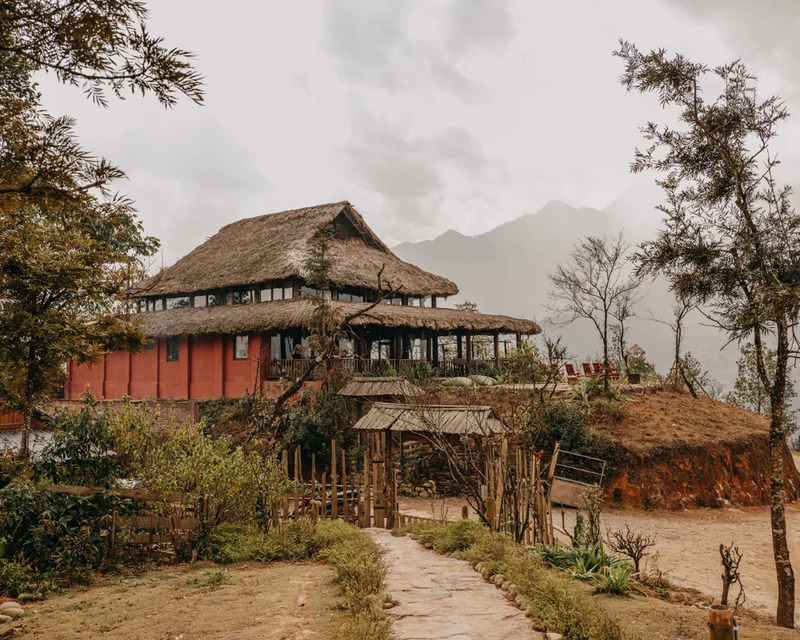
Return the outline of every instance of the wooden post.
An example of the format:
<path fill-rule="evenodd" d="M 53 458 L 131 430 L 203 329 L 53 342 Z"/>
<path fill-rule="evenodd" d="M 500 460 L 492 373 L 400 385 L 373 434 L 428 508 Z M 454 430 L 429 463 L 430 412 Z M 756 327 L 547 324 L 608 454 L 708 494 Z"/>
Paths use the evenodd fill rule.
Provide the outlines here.
<path fill-rule="evenodd" d="M 345 522 L 349 522 L 349 497 L 347 487 L 346 455 L 344 449 L 341 451 L 342 467 L 342 479 L 343 501 L 343 518 Z"/>
<path fill-rule="evenodd" d="M 283 469 L 286 479 L 290 481 L 290 477 L 288 467 L 288 451 L 284 450 L 282 452 L 282 461 Z M 288 493 L 284 496 L 283 505 L 283 519 L 285 520 L 289 518 L 289 497 Z"/>
<path fill-rule="evenodd" d="M 295 515 L 299 515 L 302 503 L 302 478 L 300 446 L 297 446 L 295 450 L 294 463 L 294 478 L 296 486 L 296 492 Z"/>
<path fill-rule="evenodd" d="M 325 519 L 327 518 L 327 497 L 326 478 L 326 474 L 327 473 L 323 472 L 321 478 L 321 502 L 322 518 Z"/>
<path fill-rule="evenodd" d="M 499 367 L 499 331 L 495 331 L 493 338 L 494 344 L 494 361 L 495 367 Z"/>
<path fill-rule="evenodd" d="M 389 529 L 395 529 L 395 514 L 397 493 L 396 490 L 396 474 L 394 462 L 394 446 L 392 432 L 381 432 L 381 440 L 385 463 L 386 493 L 386 527 Z"/>
<path fill-rule="evenodd" d="M 490 531 L 493 532 L 495 531 L 495 526 L 496 522 L 495 515 L 495 504 L 494 499 L 491 494 L 486 497 L 487 518 L 490 523 Z"/>
<path fill-rule="evenodd" d="M 364 453 L 363 486 L 362 495 L 362 526 L 366 528 L 371 527 L 371 515 L 372 515 L 370 495 L 371 486 L 370 481 L 370 466 L 371 468 L 370 455 L 369 438 L 366 438 Z"/>
<path fill-rule="evenodd" d="M 374 521 L 375 527 L 381 528 L 385 528 L 385 479 L 384 472 L 385 459 L 383 456 L 385 452 L 385 441 L 383 447 L 381 447 L 381 434 L 375 434 L 376 457 L 373 460 L 374 496 L 375 502 L 374 507 Z"/>
<path fill-rule="evenodd" d="M 331 501 L 332 503 L 331 516 L 334 520 L 338 518 L 338 513 L 337 468 L 336 441 L 333 438 L 331 441 Z"/>
<path fill-rule="evenodd" d="M 733 640 L 735 637 L 733 622 L 733 612 L 725 605 L 712 605 L 708 611 L 708 618 L 709 636 L 710 640 Z"/>
<path fill-rule="evenodd" d="M 469 518 L 469 509 L 467 505 L 463 505 L 462 508 L 462 519 L 466 519 L 465 520 Z"/>
<path fill-rule="evenodd" d="M 113 552 L 116 540 L 116 504 L 112 508 L 112 516 L 110 534 L 110 546 Z"/>
<path fill-rule="evenodd" d="M 315 453 L 311 453 L 311 474 L 312 496 L 312 498 L 315 492 L 316 478 L 316 468 Z"/>

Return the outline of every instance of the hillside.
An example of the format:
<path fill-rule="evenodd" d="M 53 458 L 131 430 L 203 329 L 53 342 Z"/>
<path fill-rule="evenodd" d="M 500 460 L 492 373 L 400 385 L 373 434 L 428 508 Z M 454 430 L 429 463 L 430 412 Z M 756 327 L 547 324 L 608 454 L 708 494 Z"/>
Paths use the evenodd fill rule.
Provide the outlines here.
<path fill-rule="evenodd" d="M 608 415 L 598 407 L 588 420 L 592 436 L 591 454 L 607 461 L 605 486 L 607 500 L 620 506 L 647 508 L 721 507 L 727 505 L 752 506 L 769 504 L 769 484 L 768 424 L 764 418 L 752 412 L 706 398 L 693 399 L 690 395 L 658 391 L 634 396 L 622 406 L 622 417 L 613 422 L 601 416 Z M 465 390 L 447 389 L 437 393 L 436 401 L 451 404 L 464 403 L 493 405 L 501 416 L 515 413 L 510 407 L 521 406 L 519 393 L 496 386 Z M 787 448 L 784 455 L 787 472 L 786 492 L 790 500 L 800 499 L 800 475 Z"/>

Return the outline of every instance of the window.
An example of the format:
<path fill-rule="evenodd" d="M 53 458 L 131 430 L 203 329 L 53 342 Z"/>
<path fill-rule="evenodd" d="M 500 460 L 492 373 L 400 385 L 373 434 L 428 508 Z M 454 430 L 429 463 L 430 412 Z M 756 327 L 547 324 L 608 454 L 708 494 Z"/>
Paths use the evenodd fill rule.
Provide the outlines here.
<path fill-rule="evenodd" d="M 147 307 L 147 301 L 145 300 L 138 300 L 136 303 L 136 307 L 138 312 L 140 313 L 148 310 Z"/>
<path fill-rule="evenodd" d="M 323 298 L 326 300 L 331 300 L 331 292 L 328 290 L 324 290 L 316 289 L 303 285 L 300 289 L 300 298 Z"/>
<path fill-rule="evenodd" d="M 224 304 L 224 296 L 220 293 L 209 293 L 207 297 L 207 306 L 211 307 L 215 306 L 219 306 Z"/>
<path fill-rule="evenodd" d="M 423 360 L 428 358 L 427 350 L 427 340 L 419 337 L 413 337 L 411 341 L 411 358 L 414 360 Z"/>
<path fill-rule="evenodd" d="M 260 292 L 260 302 L 267 302 L 272 300 L 272 295 L 273 289 L 269 286 L 265 285 Z"/>
<path fill-rule="evenodd" d="M 272 359 L 282 359 L 281 348 L 281 338 L 280 334 L 276 334 L 271 336 L 270 341 L 270 354 Z"/>
<path fill-rule="evenodd" d="M 168 310 L 174 309 L 178 309 L 187 308 L 190 306 L 190 298 L 187 296 L 172 296 L 167 298 L 167 304 L 166 306 Z"/>
<path fill-rule="evenodd" d="M 420 306 L 430 308 L 432 305 L 432 300 L 431 296 L 422 296 L 420 299 Z"/>
<path fill-rule="evenodd" d="M 421 306 L 421 299 L 418 297 L 413 296 L 409 296 L 407 299 L 407 305 L 410 306 L 414 306 L 416 307 Z"/>
<path fill-rule="evenodd" d="M 294 296 L 294 289 L 292 281 L 285 281 L 283 284 L 283 299 L 292 299 Z"/>
<path fill-rule="evenodd" d="M 177 362 L 179 359 L 179 336 L 169 336 L 166 340 L 166 358 L 167 362 Z"/>
<path fill-rule="evenodd" d="M 206 307 L 207 303 L 205 294 L 200 294 L 193 297 L 193 306 L 196 308 L 202 307 Z"/>
<path fill-rule="evenodd" d="M 340 338 L 339 343 L 339 348 L 341 355 L 346 356 L 352 356 L 354 352 L 354 340 L 351 338 Z"/>
<path fill-rule="evenodd" d="M 155 347 L 155 345 L 153 341 L 148 341 L 146 344 L 146 350 L 149 351 L 153 351 Z"/>
<path fill-rule="evenodd" d="M 389 297 L 381 299 L 381 304 L 394 305 L 402 305 L 403 301 L 402 297 L 392 297 L 390 298 Z"/>
<path fill-rule="evenodd" d="M 161 298 L 157 298 L 153 300 L 153 310 L 155 311 L 159 311 L 163 310 L 163 299 Z"/>
<path fill-rule="evenodd" d="M 234 339 L 234 355 L 233 353 L 234 360 L 245 360 L 249 359 L 249 336 L 245 334 L 246 335 L 236 335 Z"/>
<path fill-rule="evenodd" d="M 276 283 L 272 289 L 272 300 L 282 300 L 284 296 L 283 297 L 284 289 L 280 283 Z"/>
<path fill-rule="evenodd" d="M 238 290 L 231 292 L 231 304 L 238 305 L 245 304 L 249 304 L 253 302 L 253 290 Z"/>

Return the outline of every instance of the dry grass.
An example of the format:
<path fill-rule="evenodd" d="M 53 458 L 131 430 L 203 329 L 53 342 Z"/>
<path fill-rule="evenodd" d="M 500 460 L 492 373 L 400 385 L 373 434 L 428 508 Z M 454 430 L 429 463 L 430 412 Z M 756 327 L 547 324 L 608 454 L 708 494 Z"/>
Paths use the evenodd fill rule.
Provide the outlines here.
<path fill-rule="evenodd" d="M 316 639 L 324 640 L 333 636 L 346 614 L 338 608 L 341 600 L 332 569 L 323 564 L 235 565 L 225 568 L 228 583 L 215 587 L 203 586 L 209 566 L 186 569 L 167 568 L 135 578 L 111 581 L 83 590 L 73 589 L 69 593 L 26 608 L 31 612 L 22 620 L 13 624 L 18 634 L 4 637 L 56 640 L 76 640 L 82 638 L 125 640 L 229 640 L 237 637 L 270 640 Z"/>
<path fill-rule="evenodd" d="M 752 412 L 707 398 L 694 399 L 688 394 L 659 392 L 630 397 L 631 401 L 626 404 L 627 411 L 623 419 L 617 423 L 603 422 L 593 425 L 596 432 L 622 442 L 631 450 L 644 454 L 655 448 L 677 445 L 702 446 L 711 442 L 732 442 L 748 440 L 756 434 L 763 435 L 768 432 L 768 423 L 764 418 Z"/>

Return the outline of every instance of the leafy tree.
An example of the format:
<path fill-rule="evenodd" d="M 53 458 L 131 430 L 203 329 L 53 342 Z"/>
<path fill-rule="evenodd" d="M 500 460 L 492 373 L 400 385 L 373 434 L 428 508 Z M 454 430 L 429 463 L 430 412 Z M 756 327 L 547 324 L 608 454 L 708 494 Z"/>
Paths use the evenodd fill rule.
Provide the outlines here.
<path fill-rule="evenodd" d="M 754 344 L 747 342 L 740 347 L 740 357 L 737 361 L 737 375 L 732 391 L 725 396 L 725 401 L 736 406 L 751 410 L 768 418 L 770 411 L 769 396 L 759 378 Z M 766 348 L 763 353 L 765 367 L 769 376 L 774 377 L 777 364 L 777 351 Z M 786 384 L 786 399 L 790 400 L 795 397 L 794 381 L 788 377 Z"/>
<path fill-rule="evenodd" d="M 646 352 L 639 344 L 635 344 L 627 349 L 625 353 L 628 373 L 640 374 L 644 378 L 655 375 L 655 367 L 646 357 Z"/>
<path fill-rule="evenodd" d="M 566 264 L 558 266 L 555 272 L 549 275 L 552 286 L 550 311 L 560 317 L 557 322 L 566 324 L 582 318 L 591 321 L 595 327 L 601 340 L 603 361 L 606 366 L 610 363 L 610 332 L 615 312 L 625 319 L 630 318 L 633 295 L 641 281 L 628 273 L 629 260 L 627 256 L 629 247 L 621 232 L 616 238 L 587 236 L 577 244 L 570 254 Z M 608 387 L 608 377 L 604 375 L 604 387 Z M 620 313 L 620 304 L 624 312 Z"/>
<path fill-rule="evenodd" d="M 181 94 L 197 102 L 202 100 L 201 77 L 190 67 L 190 53 L 167 48 L 146 30 L 147 8 L 136 0 L 10 0 L 0 4 L 0 242 L 0 393 L 5 409 L 20 410 L 25 415 L 21 455 L 27 456 L 29 433 L 34 407 L 61 385 L 65 379 L 64 364 L 69 358 L 78 363 L 98 360 L 109 346 L 120 345 L 134 350 L 142 345 L 143 335 L 123 313 L 121 301 L 130 283 L 141 276 L 145 259 L 156 251 L 159 242 L 145 236 L 129 199 L 111 193 L 111 183 L 125 176 L 120 169 L 82 149 L 74 135 L 74 121 L 66 116 L 54 118 L 43 110 L 35 77 L 43 72 L 54 74 L 59 81 L 79 87 L 99 105 L 106 106 L 108 92 L 121 98 L 126 93 L 153 93 L 164 106 L 172 106 Z"/>
<path fill-rule="evenodd" d="M 645 243 L 638 254 L 640 273 L 665 275 L 680 298 L 697 300 L 732 340 L 752 340 L 758 377 L 769 398 L 770 501 L 773 551 L 778 584 L 777 623 L 786 627 L 794 627 L 795 588 L 786 535 L 783 453 L 786 442 L 786 409 L 789 362 L 797 346 L 793 336 L 800 306 L 800 289 L 797 285 L 800 268 L 800 219 L 790 201 L 791 188 L 779 186 L 773 173 L 778 161 L 769 147 L 788 111 L 776 95 L 762 99 L 757 92 L 756 79 L 739 60 L 712 69 L 678 54 L 670 58 L 664 50 L 642 53 L 634 45 L 623 42 L 616 53 L 627 65 L 620 81 L 630 91 L 657 94 L 661 106 L 678 110 L 680 127 L 649 123 L 641 130 L 649 146 L 636 152 L 632 171 L 655 170 L 666 175 L 658 181 L 666 199 L 659 209 L 665 216 L 664 227 L 655 240 Z M 774 372 L 770 372 L 766 362 L 767 336 L 774 340 L 776 351 Z M 717 97 L 706 98 L 703 81 L 720 88 Z"/>

